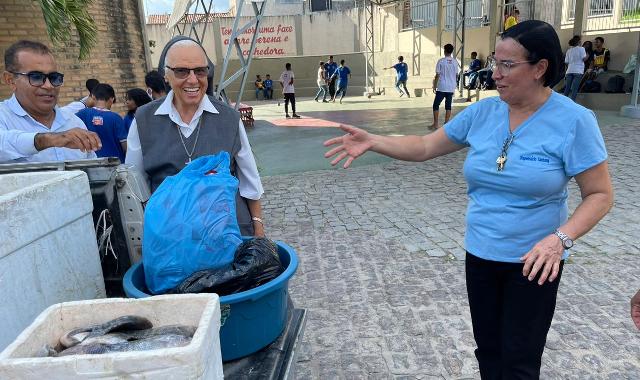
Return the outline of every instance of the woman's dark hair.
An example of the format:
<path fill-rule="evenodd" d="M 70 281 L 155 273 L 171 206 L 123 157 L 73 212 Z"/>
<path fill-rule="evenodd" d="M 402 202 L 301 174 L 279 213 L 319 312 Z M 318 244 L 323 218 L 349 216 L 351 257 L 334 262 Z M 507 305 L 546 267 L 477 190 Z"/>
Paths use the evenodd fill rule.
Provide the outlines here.
<path fill-rule="evenodd" d="M 578 46 L 579 42 L 580 42 L 581 38 L 579 35 L 575 35 L 568 41 L 569 45 L 573 47 Z"/>
<path fill-rule="evenodd" d="M 593 47 L 592 42 L 588 40 L 586 41 L 584 41 L 582 45 L 589 54 L 592 51 Z"/>
<path fill-rule="evenodd" d="M 135 88 L 127 91 L 126 94 L 127 99 L 131 100 L 136 104 L 136 108 L 144 105 L 150 102 L 151 99 L 146 91 L 140 88 Z M 127 112 L 132 115 L 135 114 L 135 110 L 131 110 Z"/>
<path fill-rule="evenodd" d="M 510 38 L 516 41 L 526 49 L 528 54 L 527 59 L 533 65 L 543 59 L 548 60 L 548 66 L 544 76 L 544 86 L 552 87 L 558 83 L 564 76 L 564 57 L 558 36 L 556 32 L 551 25 L 545 22 L 537 20 L 527 20 L 511 27 L 502 34 L 502 41 Z"/>

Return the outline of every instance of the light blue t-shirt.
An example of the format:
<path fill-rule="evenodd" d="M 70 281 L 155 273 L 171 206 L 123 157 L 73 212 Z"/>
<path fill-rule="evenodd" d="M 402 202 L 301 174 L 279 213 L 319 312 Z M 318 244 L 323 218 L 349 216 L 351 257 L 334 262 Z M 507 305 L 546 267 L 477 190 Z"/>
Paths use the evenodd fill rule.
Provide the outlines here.
<path fill-rule="evenodd" d="M 567 196 L 567 184 L 572 177 L 606 160 L 607 154 L 603 139 L 593 112 L 552 91 L 550 98 L 531 116 L 514 131 L 514 137 L 507 153 L 507 160 L 503 171 L 498 172 L 496 161 L 509 134 L 508 105 L 497 97 L 485 99 L 467 108 L 445 125 L 445 133 L 451 141 L 470 147 L 462 170 L 468 185 L 469 204 L 467 209 L 465 245 L 468 252 L 487 260 L 518 263 L 521 256 L 527 253 L 534 245 L 566 222 L 568 215 Z M 562 258 L 569 256 L 566 251 Z"/>

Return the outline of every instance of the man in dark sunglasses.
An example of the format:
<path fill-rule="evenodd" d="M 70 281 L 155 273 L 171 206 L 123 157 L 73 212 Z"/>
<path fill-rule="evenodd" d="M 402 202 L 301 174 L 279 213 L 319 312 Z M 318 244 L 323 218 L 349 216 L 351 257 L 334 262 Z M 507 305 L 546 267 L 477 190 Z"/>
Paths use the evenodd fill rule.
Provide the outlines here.
<path fill-rule="evenodd" d="M 11 87 L 13 93 L 12 97 L 0 103 L 0 163 L 25 161 L 36 162 L 87 159 L 96 157 L 94 151 L 100 149 L 101 143 L 96 133 L 87 131 L 81 120 L 74 115 L 57 107 L 58 94 L 64 81 L 64 75 L 58 72 L 54 58 L 49 49 L 41 43 L 23 40 L 15 43 L 6 50 L 4 55 L 5 69 L 3 76 L 4 82 Z"/>
<path fill-rule="evenodd" d="M 153 193 L 167 177 L 176 174 L 196 158 L 225 151 L 231 155 L 231 172 L 240 180 L 236 197 L 236 215 L 242 235 L 264 236 L 264 232 L 260 199 L 263 193 L 263 189 L 248 139 L 238 112 L 221 101 L 206 95 L 210 76 L 213 70 L 204 50 L 197 42 L 182 36 L 173 39 L 164 50 L 160 60 L 160 67 L 171 88 L 166 97 L 155 100 L 139 108 L 131 125 L 127 139 L 126 163 L 138 169 L 147 179 Z"/>

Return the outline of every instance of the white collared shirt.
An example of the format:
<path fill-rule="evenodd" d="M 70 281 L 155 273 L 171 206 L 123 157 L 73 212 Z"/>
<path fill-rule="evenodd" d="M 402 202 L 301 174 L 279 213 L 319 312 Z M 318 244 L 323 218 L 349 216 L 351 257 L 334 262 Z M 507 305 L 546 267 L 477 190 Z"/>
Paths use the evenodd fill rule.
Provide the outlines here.
<path fill-rule="evenodd" d="M 85 97 L 78 101 L 74 101 L 62 107 L 61 108 L 73 114 L 75 114 L 80 111 L 86 108 L 87 108 L 86 103 L 87 99 L 88 101 L 88 96 L 85 96 Z"/>
<path fill-rule="evenodd" d="M 241 144 L 241 148 L 235 157 L 238 168 L 239 191 L 241 196 L 248 199 L 256 200 L 260 199 L 264 191 L 261 182 L 255 161 L 244 126 L 240 119 L 239 126 L 239 135 Z M 180 127 L 180 131 L 187 139 L 195 130 L 204 111 L 215 114 L 219 113 L 207 96 L 204 97 L 199 106 L 190 123 L 185 123 L 181 118 L 173 103 L 174 92 L 170 91 L 163 102 L 154 113 L 156 115 L 168 115 L 171 120 Z M 137 125 L 137 121 L 134 119 L 131 125 L 127 139 L 127 151 L 125 163 L 132 166 L 137 170 L 141 172 L 144 177 L 148 178 L 144 170 L 143 159 L 143 155 Z"/>
<path fill-rule="evenodd" d="M 41 133 L 60 132 L 76 128 L 86 129 L 84 123 L 76 116 L 57 106 L 55 108 L 55 117 L 51 129 L 37 121 L 25 111 L 18 101 L 14 94 L 10 99 L 0 102 L 0 163 L 25 162 L 45 162 L 86 159 L 97 158 L 94 152 L 85 153 L 78 149 L 74 149 L 54 147 L 38 151 L 34 145 L 35 134 Z"/>

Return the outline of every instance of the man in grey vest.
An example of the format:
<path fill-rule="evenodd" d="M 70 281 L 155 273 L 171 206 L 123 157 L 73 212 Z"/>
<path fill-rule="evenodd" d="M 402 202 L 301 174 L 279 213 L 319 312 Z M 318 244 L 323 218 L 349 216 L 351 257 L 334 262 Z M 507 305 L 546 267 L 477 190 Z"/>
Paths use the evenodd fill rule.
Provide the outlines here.
<path fill-rule="evenodd" d="M 151 191 L 155 191 L 165 178 L 176 174 L 190 162 L 199 157 L 226 151 L 231 155 L 231 172 L 239 179 L 239 191 L 236 197 L 238 221 L 242 235 L 264 236 L 260 198 L 263 193 L 263 189 L 249 142 L 238 112 L 224 103 L 206 95 L 208 84 L 208 77 L 213 70 L 203 49 L 197 42 L 186 38 L 178 41 L 172 40 L 165 49 L 166 57 L 164 61 L 165 77 L 172 89 L 166 96 L 138 108 L 135 118 L 131 125 L 127 141 L 126 164 L 132 165 L 143 173 L 148 179 Z"/>

